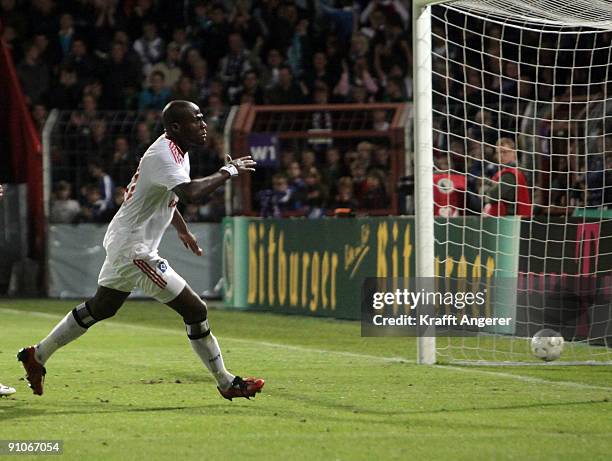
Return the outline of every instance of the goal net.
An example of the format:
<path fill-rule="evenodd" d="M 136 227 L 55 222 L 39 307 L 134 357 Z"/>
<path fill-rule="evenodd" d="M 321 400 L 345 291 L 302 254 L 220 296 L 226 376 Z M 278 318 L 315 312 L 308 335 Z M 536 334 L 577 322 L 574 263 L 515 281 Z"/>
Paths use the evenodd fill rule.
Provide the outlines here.
<path fill-rule="evenodd" d="M 461 0 L 415 9 L 415 22 L 426 20 L 430 38 L 423 35 L 424 25 L 415 23 L 415 68 L 417 226 L 434 231 L 418 233 L 417 248 L 433 248 L 426 261 L 417 262 L 417 274 L 436 277 L 440 281 L 485 279 L 502 293 L 489 307 L 471 315 L 512 318 L 512 326 L 483 328 L 459 336 L 435 335 L 436 360 L 501 363 L 526 363 L 539 361 L 531 355 L 528 338 L 547 327 L 564 335 L 565 349 L 558 363 L 612 363 L 612 2 L 607 0 Z M 425 197 L 433 189 L 433 211 Z M 434 348 L 432 340 L 419 344 L 425 348 Z M 430 79 L 417 77 L 429 70 Z"/>

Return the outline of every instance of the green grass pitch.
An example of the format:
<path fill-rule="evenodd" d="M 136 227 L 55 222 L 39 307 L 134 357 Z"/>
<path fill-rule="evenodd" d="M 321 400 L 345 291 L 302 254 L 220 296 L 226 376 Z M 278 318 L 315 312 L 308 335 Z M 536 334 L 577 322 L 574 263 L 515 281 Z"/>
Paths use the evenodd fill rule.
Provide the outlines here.
<path fill-rule="evenodd" d="M 26 386 L 20 364 L 15 359 L 16 349 L 41 339 L 60 318 L 74 306 L 74 302 L 42 300 L 0 300 L 0 382 L 18 388 L 14 397 L 0 399 L 0 439 L 63 439 L 65 452 L 58 460 L 176 460 L 205 459 L 300 460 L 545 460 L 610 459 L 612 448 L 612 367 L 500 367 L 418 366 L 414 364 L 415 342 L 413 338 L 361 338 L 358 323 L 278 315 L 211 310 L 209 317 L 213 331 L 219 339 L 228 368 L 236 374 L 265 376 L 268 384 L 255 400 L 224 400 L 188 344 L 180 318 L 169 309 L 154 302 L 128 302 L 115 318 L 98 324 L 82 338 L 57 352 L 47 364 L 45 396 L 34 396 Z"/>

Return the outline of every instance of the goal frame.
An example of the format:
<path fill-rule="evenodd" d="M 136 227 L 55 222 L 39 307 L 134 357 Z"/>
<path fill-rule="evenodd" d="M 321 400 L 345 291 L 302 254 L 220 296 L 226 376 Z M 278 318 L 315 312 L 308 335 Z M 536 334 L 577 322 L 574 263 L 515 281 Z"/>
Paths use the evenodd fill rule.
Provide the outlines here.
<path fill-rule="evenodd" d="M 413 56 L 414 60 L 413 71 L 413 96 L 414 176 L 416 271 L 415 276 L 422 278 L 435 277 L 435 251 L 433 196 L 434 181 L 432 173 L 434 169 L 433 152 L 433 124 L 432 45 L 431 8 L 435 5 L 452 3 L 452 0 L 413 0 L 412 13 Z M 432 365 L 437 362 L 435 327 L 428 327 L 426 335 L 417 336 L 417 364 Z M 498 362 L 457 362 L 463 364 L 492 365 L 541 365 L 537 363 L 517 362 L 508 363 Z M 612 362 L 564 362 L 569 365 L 608 365 Z"/>
<path fill-rule="evenodd" d="M 414 135 L 415 218 L 416 276 L 422 278 L 434 277 L 434 219 L 433 196 L 433 144 L 432 69 L 431 6 L 446 1 L 413 0 L 412 24 L 413 32 L 413 49 L 414 63 L 413 67 L 414 103 L 413 131 Z M 433 325 L 426 335 L 420 335 L 417 339 L 417 363 L 427 365 L 436 364 L 436 339 Z"/>

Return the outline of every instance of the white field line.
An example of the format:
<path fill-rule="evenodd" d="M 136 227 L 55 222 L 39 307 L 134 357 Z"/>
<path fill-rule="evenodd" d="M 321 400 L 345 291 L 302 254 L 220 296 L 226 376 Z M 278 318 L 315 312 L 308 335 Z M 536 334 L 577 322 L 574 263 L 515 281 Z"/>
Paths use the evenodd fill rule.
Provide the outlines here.
<path fill-rule="evenodd" d="M 612 387 L 594 385 L 570 381 L 558 381 L 550 380 L 529 376 L 497 371 L 485 370 L 463 366 L 449 365 L 432 365 L 436 368 L 439 368 L 456 371 L 470 373 L 475 373 L 488 375 L 503 378 L 510 378 L 525 382 L 534 384 L 559 385 L 565 387 L 580 389 L 587 389 L 612 391 Z"/>
<path fill-rule="evenodd" d="M 414 363 L 415 360 L 399 357 L 388 357 L 315 348 L 311 348 L 278 343 L 223 336 L 222 341 L 233 342 L 272 348 L 308 353 L 324 354 L 390 363 Z M 612 387 L 594 385 L 570 381 L 558 381 L 511 373 L 486 370 L 462 366 L 446 365 L 433 365 L 434 368 L 443 369 L 449 371 L 488 375 L 508 379 L 512 379 L 533 384 L 542 384 L 581 389 L 612 391 Z M 181 330 L 176 329 L 144 326 L 114 321 L 105 321 L 101 325 L 118 328 L 122 328 L 174 335 Z M 0 308 L 0 313 L 32 316 L 57 320 L 63 316 L 34 311 L 27 311 L 5 308 Z"/>

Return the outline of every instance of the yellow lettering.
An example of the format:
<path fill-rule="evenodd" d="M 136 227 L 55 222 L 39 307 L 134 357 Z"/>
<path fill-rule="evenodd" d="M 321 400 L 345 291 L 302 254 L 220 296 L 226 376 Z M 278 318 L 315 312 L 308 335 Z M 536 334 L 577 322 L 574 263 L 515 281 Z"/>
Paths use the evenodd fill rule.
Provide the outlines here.
<path fill-rule="evenodd" d="M 452 280 L 451 278 L 455 264 L 453 256 L 449 256 L 445 263 L 445 272 L 444 285 L 445 291 L 451 291 L 451 286 Z M 445 305 L 445 314 L 451 314 L 451 305 Z"/>
<path fill-rule="evenodd" d="M 303 253 L 302 258 L 302 275 L 301 298 L 301 307 L 307 307 L 307 298 L 308 290 L 307 292 L 308 284 L 308 271 L 310 263 L 310 255 L 307 253 Z"/>
<path fill-rule="evenodd" d="M 312 298 L 310 302 L 310 310 L 313 312 L 317 310 L 319 299 L 320 265 L 320 257 L 318 252 L 314 252 L 312 259 L 311 270 L 311 290 Z"/>
<path fill-rule="evenodd" d="M 331 290 L 330 301 L 331 309 L 335 311 L 336 305 L 336 290 L 338 262 L 338 254 L 334 252 L 332 254 L 331 285 Z"/>
<path fill-rule="evenodd" d="M 263 224 L 259 224 L 259 237 L 258 260 L 259 264 L 258 277 L 258 296 L 259 304 L 264 304 L 265 300 L 265 293 L 264 272 L 265 268 L 264 243 L 265 230 Z"/>
<path fill-rule="evenodd" d="M 377 236 L 377 277 L 387 277 L 387 261 L 386 252 L 388 240 L 388 228 L 387 223 L 383 222 L 378 225 Z"/>
<path fill-rule="evenodd" d="M 403 274 L 405 278 L 410 278 L 410 260 L 412 252 L 412 247 L 410 237 L 411 239 L 410 230 L 411 230 L 410 225 L 406 225 L 404 236 L 403 262 Z"/>
<path fill-rule="evenodd" d="M 325 251 L 323 255 L 322 261 L 321 276 L 321 302 L 322 306 L 326 309 L 328 307 L 328 303 L 327 286 L 329 278 L 329 252 Z"/>
<path fill-rule="evenodd" d="M 248 268 L 249 273 L 247 302 L 250 304 L 254 304 L 256 302 L 257 294 L 257 252 L 256 250 L 258 242 L 257 235 L 257 229 L 255 224 L 249 224 L 248 232 L 249 262 Z"/>
<path fill-rule="evenodd" d="M 290 252 L 290 278 L 290 306 L 297 306 L 298 302 L 299 286 L 299 252 Z"/>
<path fill-rule="evenodd" d="M 278 286 L 279 304 L 282 305 L 285 303 L 287 291 L 287 258 L 286 254 L 284 250 L 284 232 L 281 231 L 279 235 L 278 256 Z"/>
<path fill-rule="evenodd" d="M 276 252 L 275 231 L 275 227 L 271 225 L 268 234 L 268 301 L 270 305 L 273 305 L 275 301 L 274 278 L 274 257 Z"/>
<path fill-rule="evenodd" d="M 491 293 L 491 280 L 494 274 L 495 268 L 495 262 L 493 257 L 489 256 L 487 259 L 486 268 L 486 281 L 487 293 Z M 492 316 L 490 298 L 488 295 L 486 298 L 487 301 L 485 305 L 485 317 L 489 318 Z"/>
<path fill-rule="evenodd" d="M 481 257 L 478 253 L 473 262 L 471 279 L 472 291 L 475 292 L 479 291 L 480 286 L 481 270 Z M 480 316 L 480 307 L 474 303 L 472 307 L 472 316 L 476 317 Z"/>

